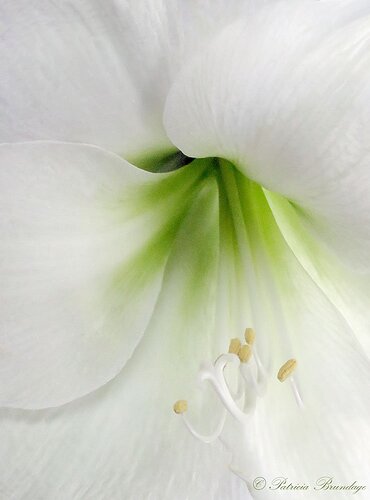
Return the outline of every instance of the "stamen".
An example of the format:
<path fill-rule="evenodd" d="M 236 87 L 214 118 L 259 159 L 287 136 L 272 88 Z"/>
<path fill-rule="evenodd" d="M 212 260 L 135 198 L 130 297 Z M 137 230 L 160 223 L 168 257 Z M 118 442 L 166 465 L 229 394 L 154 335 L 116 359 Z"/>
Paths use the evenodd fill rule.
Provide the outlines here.
<path fill-rule="evenodd" d="M 284 382 L 294 371 L 295 370 L 297 365 L 297 361 L 294 359 L 289 359 L 279 370 L 277 376 L 277 377 L 280 382 Z"/>
<path fill-rule="evenodd" d="M 265 370 L 261 362 L 256 349 L 254 348 L 251 354 L 256 365 L 256 375 L 255 377 L 251 371 L 251 378 L 254 386 L 259 396 L 263 396 L 266 391 L 267 375 Z M 256 339 L 256 335 L 254 329 L 249 327 L 245 329 L 244 335 L 246 343 L 253 348 Z"/>
<path fill-rule="evenodd" d="M 186 400 L 179 400 L 173 405 L 173 409 L 176 414 L 182 414 L 186 412 L 188 408 L 188 404 Z"/>
<path fill-rule="evenodd" d="M 246 328 L 244 336 L 247 343 L 243 345 L 237 337 L 230 340 L 228 354 L 222 354 L 212 363 L 205 363 L 200 367 L 199 378 L 201 382 L 208 381 L 211 385 L 224 407 L 219 423 L 215 431 L 207 436 L 196 431 L 190 423 L 186 414 L 188 407 L 187 400 L 178 400 L 173 407 L 175 412 L 181 415 L 186 426 L 193 435 L 205 443 L 209 443 L 219 438 L 224 428 L 227 412 L 244 426 L 249 422 L 251 412 L 256 404 L 257 398 L 264 395 L 267 381 L 266 372 L 258 356 L 257 350 L 253 346 L 256 337 L 253 328 Z M 230 386 L 225 373 L 225 368 L 229 363 L 237 366 L 237 386 L 236 390 Z M 290 360 L 279 371 L 279 380 L 287 378 L 295 368 L 291 365 L 294 360 Z"/>
<path fill-rule="evenodd" d="M 303 402 L 301 397 L 295 380 L 294 381 L 294 377 L 291 377 L 289 381 L 290 381 L 291 387 L 298 407 L 302 409 L 304 406 Z"/>
<path fill-rule="evenodd" d="M 241 362 L 243 363 L 247 363 L 250 359 L 252 355 L 252 349 L 251 345 L 247 344 L 245 344 L 239 349 L 238 356 Z"/>
<path fill-rule="evenodd" d="M 237 378 L 237 386 L 236 390 L 233 388 L 225 378 L 225 381 L 229 391 L 232 397 L 235 401 L 239 401 L 242 398 L 244 394 L 244 385 L 241 377 L 239 375 Z"/>
<path fill-rule="evenodd" d="M 252 369 L 251 363 L 242 363 L 240 367 L 240 371 L 246 387 L 250 390 L 245 391 L 243 408 L 245 412 L 250 413 L 256 405 L 257 398 L 260 394 L 260 389 Z"/>
<path fill-rule="evenodd" d="M 246 343 L 252 346 L 254 344 L 256 336 L 253 328 L 246 328 L 244 336 L 245 338 Z"/>
<path fill-rule="evenodd" d="M 258 355 L 258 353 L 256 349 L 254 349 L 253 354 L 253 358 L 256 364 L 257 368 L 257 377 L 259 388 L 260 395 L 262 395 L 266 392 L 267 386 L 267 373 Z"/>
<path fill-rule="evenodd" d="M 224 354 L 219 356 L 211 370 L 207 369 L 203 369 L 200 374 L 201 380 L 208 380 L 212 385 L 224 406 L 235 419 L 241 422 L 245 421 L 247 416 L 237 405 L 231 395 L 224 377 L 224 369 L 228 363 L 234 363 L 238 358 L 229 354 Z"/>
<path fill-rule="evenodd" d="M 255 371 L 251 365 L 252 364 L 243 364 L 241 367 L 241 373 L 244 379 L 248 386 L 250 386 L 251 385 L 257 394 L 260 394 L 260 390 L 261 382 L 258 381 L 256 377 Z"/>
<path fill-rule="evenodd" d="M 234 338 L 230 340 L 229 349 L 228 353 L 235 354 L 237 355 L 240 349 L 241 345 L 241 343 L 239 339 L 238 338 Z"/>
<path fill-rule="evenodd" d="M 281 367 L 277 375 L 278 381 L 283 382 L 289 378 L 289 380 L 292 390 L 295 399 L 297 404 L 300 408 L 304 408 L 303 402 L 301 397 L 295 380 L 292 375 L 295 370 L 297 366 L 297 361 L 294 359 L 290 359 Z"/>
<path fill-rule="evenodd" d="M 218 439 L 222 432 L 224 427 L 226 418 L 226 413 L 227 415 L 226 409 L 224 409 L 219 423 L 216 429 L 213 433 L 209 435 L 205 435 L 201 434 L 195 430 L 187 418 L 186 414 L 181 415 L 186 426 L 192 435 L 197 438 L 203 442 L 207 444 L 211 443 Z"/>

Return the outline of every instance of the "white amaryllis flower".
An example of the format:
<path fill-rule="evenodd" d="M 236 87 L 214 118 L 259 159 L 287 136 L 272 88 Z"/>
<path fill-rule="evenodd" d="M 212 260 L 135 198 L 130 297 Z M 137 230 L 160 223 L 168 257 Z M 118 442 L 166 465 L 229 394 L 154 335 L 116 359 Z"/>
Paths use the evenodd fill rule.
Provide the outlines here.
<path fill-rule="evenodd" d="M 365 485 L 369 474 L 369 401 L 370 147 L 370 8 L 368 0 L 254 2 L 247 0 L 149 0 L 7 1 L 0 2 L 0 221 L 1 331 L 0 350 L 1 456 L 0 491 L 3 499 L 72 500 L 204 500 L 247 499 L 250 493 L 256 498 L 352 498 L 353 489 L 314 490 L 319 477 L 332 477 L 332 485 Z M 283 477 L 295 484 L 311 486 L 293 491 L 261 489 L 255 478 Z M 246 333 L 250 346 L 226 355 L 230 338 L 242 338 L 246 326 L 255 329 Z M 280 367 L 294 357 L 298 367 L 282 385 L 275 377 Z M 173 414 L 172 405 L 176 399 L 188 399 L 188 412 L 181 418 Z M 203 383 L 197 386 L 196 375 L 200 364 Z M 369 490 L 361 489 L 355 498 L 367 498 Z M 188 434 L 183 418 L 196 437 Z"/>

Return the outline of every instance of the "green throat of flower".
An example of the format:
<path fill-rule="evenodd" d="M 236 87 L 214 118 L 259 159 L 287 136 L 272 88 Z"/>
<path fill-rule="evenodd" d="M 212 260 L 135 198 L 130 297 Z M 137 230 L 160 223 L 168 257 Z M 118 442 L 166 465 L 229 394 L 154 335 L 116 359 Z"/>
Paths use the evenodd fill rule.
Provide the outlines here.
<path fill-rule="evenodd" d="M 188 277 L 186 273 L 181 284 L 184 291 L 184 298 L 179 316 L 192 314 L 193 309 L 201 306 L 201 298 L 206 292 L 201 278 L 216 262 L 228 261 L 227 269 L 232 269 L 237 279 L 248 282 L 247 292 L 238 299 L 249 323 L 256 324 L 261 311 L 259 283 L 261 271 L 269 277 L 269 283 L 277 283 L 284 288 L 284 260 L 285 244 L 272 212 L 269 201 L 273 198 L 275 204 L 287 204 L 287 201 L 244 176 L 234 165 L 223 159 L 216 158 L 194 159 L 178 152 L 170 155 L 159 155 L 134 162 L 140 167 L 158 174 L 153 176 L 154 182 L 143 188 L 135 203 L 137 213 L 142 213 L 149 207 L 155 207 L 158 218 L 163 220 L 161 228 L 153 239 L 149 241 L 132 265 L 133 269 L 141 266 L 148 271 L 140 279 L 148 279 L 148 273 L 155 272 L 169 253 L 174 241 L 189 213 L 196 213 L 185 233 L 185 239 L 191 241 L 194 247 L 193 260 L 187 264 L 194 270 Z M 268 379 L 268 371 L 261 359 L 266 359 L 269 347 L 262 338 L 255 342 L 254 329 L 247 328 L 243 345 L 237 337 L 231 340 L 228 353 L 220 355 L 213 364 L 205 363 L 200 370 L 200 378 L 209 382 L 230 414 L 241 422 L 246 420 L 258 397 L 264 396 Z M 226 416 L 225 412 L 216 430 L 209 436 L 202 435 L 195 431 L 185 415 L 188 405 L 187 400 L 179 400 L 174 406 L 174 411 L 183 416 L 185 423 L 192 433 L 207 443 L 220 436 Z M 289 359 L 279 370 L 278 379 L 282 382 L 288 379 L 298 407 L 304 407 L 298 387 L 292 374 L 296 366 L 295 359 Z M 241 381 L 235 394 L 231 391 L 223 375 L 224 369 L 229 363 L 237 364 Z M 118 279 L 127 283 L 127 269 L 123 269 Z M 278 295 L 287 291 L 279 289 L 274 292 Z M 217 248 L 215 252 L 210 253 L 209 248 Z M 261 314 L 269 314 L 268 310 Z"/>
<path fill-rule="evenodd" d="M 270 203 L 283 206 L 289 202 L 246 177 L 230 162 L 217 158 L 191 159 L 179 152 L 134 162 L 140 167 L 153 172 L 151 181 L 137 189 L 134 194 L 124 193 L 118 203 L 118 214 L 120 203 L 131 206 L 131 212 L 126 216 L 136 219 L 148 213 L 158 221 L 158 228 L 125 265 L 114 273 L 111 290 L 117 301 L 124 296 L 131 296 L 168 265 L 168 257 L 177 245 L 177 261 L 171 265 L 181 269 L 179 282 L 183 299 L 176 304 L 178 319 L 190 317 L 201 308 L 205 297 L 216 292 L 209 289 L 209 281 L 203 277 L 213 274 L 217 283 L 214 288 L 229 288 L 229 279 L 239 284 L 240 293 L 226 299 L 235 309 L 230 311 L 227 323 L 223 329 L 230 327 L 232 332 L 240 332 L 241 325 L 253 324 L 258 332 L 262 329 L 259 319 L 265 315 L 275 316 L 277 311 L 267 309 L 284 294 L 289 294 L 290 285 L 285 273 L 286 245 L 275 219 Z M 290 348 L 288 334 L 283 342 L 287 345 L 281 350 L 275 348 L 282 341 L 269 333 L 255 337 L 253 329 L 247 328 L 243 343 L 237 338 L 232 339 L 227 353 L 217 357 L 215 363 L 203 362 L 200 371 L 201 381 L 208 381 L 223 404 L 224 409 L 217 429 L 208 436 L 198 433 L 190 423 L 186 414 L 188 402 L 180 399 L 174 406 L 174 411 L 181 415 L 190 432 L 203 441 L 210 442 L 220 437 L 228 412 L 242 424 L 247 421 L 258 399 L 264 397 L 271 373 L 270 355 L 272 348 L 282 362 L 290 358 L 280 369 L 277 376 L 280 381 L 288 380 L 298 407 L 304 408 L 296 379 L 292 375 L 297 363 L 290 355 L 295 351 Z M 230 387 L 224 375 L 224 369 L 230 364 L 236 366 L 239 382 L 235 391 Z M 178 349 L 188 349 L 185 337 L 177 337 Z M 217 350 L 225 352 L 227 347 L 218 345 Z"/>
<path fill-rule="evenodd" d="M 204 293 L 200 277 L 219 260 L 228 260 L 237 279 L 247 276 L 250 287 L 255 289 L 257 279 L 256 270 L 262 267 L 274 275 L 274 280 L 285 273 L 280 264 L 283 243 L 268 201 L 268 196 L 272 195 L 261 186 L 244 176 L 236 167 L 226 160 L 216 158 L 192 159 L 180 153 L 167 156 L 157 156 L 144 160 L 136 161 L 135 164 L 157 173 L 153 175 L 152 182 L 140 187 L 133 196 L 126 192 L 118 202 L 117 214 L 121 203 L 129 204 L 132 208 L 128 215 L 133 218 L 139 217 L 150 210 L 158 222 L 158 229 L 125 266 L 114 273 L 112 289 L 121 291 L 130 290 L 130 294 L 144 285 L 163 265 L 183 227 L 190 221 L 184 236 L 184 245 L 190 241 L 196 251 L 189 265 L 193 270 L 181 285 L 186 292 L 182 304 L 183 310 L 191 311 L 198 301 L 198 297 Z M 254 295 L 250 293 L 248 297 L 240 298 L 245 309 L 247 301 L 249 311 L 257 311 L 259 307 Z M 136 269 L 145 269 L 145 273 L 137 274 Z M 136 198 L 127 200 L 132 196 Z"/>

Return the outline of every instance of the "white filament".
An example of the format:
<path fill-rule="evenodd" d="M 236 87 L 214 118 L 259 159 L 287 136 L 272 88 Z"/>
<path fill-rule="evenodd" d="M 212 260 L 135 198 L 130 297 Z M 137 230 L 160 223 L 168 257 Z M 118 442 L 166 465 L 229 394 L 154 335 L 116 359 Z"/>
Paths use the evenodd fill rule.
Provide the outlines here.
<path fill-rule="evenodd" d="M 185 413 L 182 414 L 183 421 L 188 429 L 192 435 L 201 441 L 207 444 L 211 443 L 218 439 L 221 434 L 223 430 L 226 418 L 227 413 L 226 409 L 223 409 L 221 418 L 219 423 L 215 430 L 212 434 L 208 435 L 203 435 L 196 431 L 189 421 Z"/>
<path fill-rule="evenodd" d="M 295 377 L 290 376 L 289 380 L 292 390 L 295 400 L 299 408 L 303 409 L 304 405 L 296 382 L 294 378 Z"/>
<path fill-rule="evenodd" d="M 240 362 L 237 356 L 233 354 L 223 354 L 217 358 L 216 362 L 208 368 L 203 367 L 200 373 L 200 377 L 202 381 L 208 380 L 213 387 L 216 393 L 225 407 L 235 419 L 242 423 L 246 422 L 247 416 L 238 406 L 232 396 L 225 379 L 224 373 L 224 369 L 228 363 L 240 363 Z"/>

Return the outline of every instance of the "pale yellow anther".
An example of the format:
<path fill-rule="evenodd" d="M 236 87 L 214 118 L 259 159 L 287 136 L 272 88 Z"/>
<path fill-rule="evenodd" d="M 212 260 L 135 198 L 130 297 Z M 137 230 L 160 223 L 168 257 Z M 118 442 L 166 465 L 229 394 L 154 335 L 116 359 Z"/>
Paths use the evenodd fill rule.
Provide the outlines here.
<path fill-rule="evenodd" d="M 188 404 L 186 400 L 179 400 L 174 404 L 173 409 L 176 414 L 181 414 L 186 412 L 188 408 Z"/>
<path fill-rule="evenodd" d="M 294 359 L 289 359 L 279 370 L 277 376 L 277 377 L 280 382 L 284 382 L 294 371 L 295 370 L 297 365 L 297 361 Z"/>
<path fill-rule="evenodd" d="M 255 341 L 256 336 L 255 332 L 253 328 L 246 328 L 244 336 L 245 336 L 245 340 L 249 345 L 253 345 Z"/>
<path fill-rule="evenodd" d="M 240 340 L 237 338 L 232 338 L 230 341 L 229 347 L 229 351 L 227 352 L 234 354 L 238 354 L 239 350 L 240 350 L 241 344 Z"/>
<path fill-rule="evenodd" d="M 251 345 L 247 344 L 244 344 L 244 345 L 240 347 L 238 354 L 239 358 L 242 363 L 244 363 L 248 362 L 252 355 L 252 349 Z"/>

